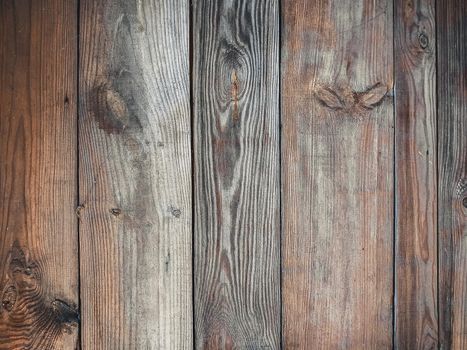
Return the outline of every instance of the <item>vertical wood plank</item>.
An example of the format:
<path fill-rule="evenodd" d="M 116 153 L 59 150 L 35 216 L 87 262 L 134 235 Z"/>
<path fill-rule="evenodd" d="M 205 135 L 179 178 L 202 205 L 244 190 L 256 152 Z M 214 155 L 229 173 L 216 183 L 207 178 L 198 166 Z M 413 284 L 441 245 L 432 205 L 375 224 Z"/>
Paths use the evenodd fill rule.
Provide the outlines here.
<path fill-rule="evenodd" d="M 467 5 L 466 1 L 446 0 L 437 2 L 438 89 L 438 165 L 439 187 L 438 194 L 439 216 L 439 287 L 440 337 L 441 349 L 467 349 Z"/>
<path fill-rule="evenodd" d="M 195 229 L 195 327 L 196 349 L 279 349 L 280 328 L 279 187 L 279 138 L 278 71 L 279 65 L 278 0 L 196 0 L 194 4 L 193 44 L 194 54 L 193 80 L 194 85 Z"/>
<path fill-rule="evenodd" d="M 389 0 L 344 0 L 340 1 L 316 0 L 283 0 L 282 51 L 282 110 L 283 130 L 282 134 L 283 238 L 283 335 L 285 349 L 387 349 L 392 347 L 393 241 L 393 101 L 392 97 L 393 77 L 392 22 L 393 2 Z"/>
<path fill-rule="evenodd" d="M 76 139 L 77 6 L 76 1 L 46 0 L 6 0 L 0 2 L 0 299 L 0 349 L 75 349 L 78 338 L 78 239 L 77 222 L 74 210 L 77 198 Z"/>
<path fill-rule="evenodd" d="M 189 91 L 189 8 L 188 0 L 108 0 L 102 1 L 80 0 L 80 115 L 79 124 L 80 168 L 80 207 L 81 295 L 83 320 L 82 331 L 83 347 L 92 349 L 192 349 L 192 335 L 191 192 L 191 145 Z"/>
<path fill-rule="evenodd" d="M 436 122 L 436 50 L 435 5 L 434 0 L 424 0 L 415 2 L 410 0 L 396 0 L 395 26 L 396 120 L 395 138 L 396 210 L 396 265 L 395 347 L 399 349 L 434 349 L 438 347 L 437 282 L 437 219 Z"/>

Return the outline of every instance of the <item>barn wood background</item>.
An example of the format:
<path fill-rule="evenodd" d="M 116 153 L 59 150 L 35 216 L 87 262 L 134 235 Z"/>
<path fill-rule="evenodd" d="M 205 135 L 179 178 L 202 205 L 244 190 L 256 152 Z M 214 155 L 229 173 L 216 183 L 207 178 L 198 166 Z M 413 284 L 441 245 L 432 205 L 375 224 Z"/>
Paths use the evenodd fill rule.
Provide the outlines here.
<path fill-rule="evenodd" d="M 254 0 L 0 0 L 0 349 L 392 349 L 467 349 L 467 2 L 460 0 Z"/>

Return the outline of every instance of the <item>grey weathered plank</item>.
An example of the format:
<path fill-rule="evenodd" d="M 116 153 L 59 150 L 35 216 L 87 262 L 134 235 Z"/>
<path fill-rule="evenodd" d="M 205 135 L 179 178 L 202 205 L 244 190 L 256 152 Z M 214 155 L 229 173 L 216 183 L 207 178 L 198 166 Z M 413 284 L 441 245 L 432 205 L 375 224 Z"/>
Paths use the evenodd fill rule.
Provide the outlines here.
<path fill-rule="evenodd" d="M 282 112 L 283 130 L 282 134 L 283 260 L 283 335 L 285 349 L 387 349 L 392 347 L 393 235 L 393 70 L 393 43 L 392 22 L 393 2 L 389 0 L 346 0 L 338 1 L 316 0 L 284 0 L 282 14 Z"/>
<path fill-rule="evenodd" d="M 437 279 L 437 217 L 436 96 L 436 51 L 435 4 L 434 0 L 424 0 L 415 2 L 410 0 L 396 0 L 395 31 L 396 121 L 395 137 L 396 211 L 396 251 L 395 270 L 396 274 L 395 321 L 395 347 L 399 349 L 436 349 L 438 344 Z"/>
<path fill-rule="evenodd" d="M 440 337 L 441 349 L 467 349 L 467 74 L 467 5 L 466 1 L 450 0 L 437 2 L 438 93 L 438 188 L 439 252 L 439 299 Z"/>
<path fill-rule="evenodd" d="M 195 320 L 196 348 L 217 349 L 279 349 L 280 328 L 279 189 L 279 138 L 278 71 L 279 67 L 278 0 L 198 0 L 194 2 L 193 45 L 194 150 L 195 256 Z"/>
<path fill-rule="evenodd" d="M 80 115 L 79 124 L 80 226 L 82 329 L 83 349 L 192 349 L 192 341 L 191 186 L 191 168 L 189 82 L 189 5 L 187 0 L 100 1 L 80 0 Z"/>
<path fill-rule="evenodd" d="M 78 338 L 78 231 L 74 210 L 77 198 L 76 135 L 77 22 L 76 1 L 46 0 L 5 0 L 0 3 L 0 349 L 75 349 Z"/>

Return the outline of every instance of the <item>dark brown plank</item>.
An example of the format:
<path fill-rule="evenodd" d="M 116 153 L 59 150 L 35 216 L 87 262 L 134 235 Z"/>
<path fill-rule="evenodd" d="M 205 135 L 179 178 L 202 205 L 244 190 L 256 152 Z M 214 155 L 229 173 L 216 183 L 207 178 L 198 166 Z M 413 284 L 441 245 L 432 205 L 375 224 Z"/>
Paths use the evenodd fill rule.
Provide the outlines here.
<path fill-rule="evenodd" d="M 191 150 L 189 87 L 189 5 L 187 0 L 146 0 L 142 1 L 112 0 L 80 0 L 80 112 L 79 129 L 80 161 L 80 228 L 82 324 L 82 345 L 86 349 L 192 349 L 192 313 Z"/>
<path fill-rule="evenodd" d="M 435 4 L 434 0 L 396 0 L 395 27 L 395 35 L 396 111 L 395 154 L 396 194 L 396 263 L 395 345 L 396 349 L 436 349 L 438 344 L 437 285 L 437 224 L 436 117 L 436 81 Z"/>
<path fill-rule="evenodd" d="M 279 35 L 278 0 L 196 0 L 194 4 L 193 45 L 194 54 L 193 85 L 194 106 L 195 222 L 195 327 L 196 349 L 278 349 L 280 336 L 279 181 L 279 107 L 278 103 Z"/>
<path fill-rule="evenodd" d="M 441 349 L 467 349 L 467 2 L 458 0 L 437 1 L 438 94 L 438 148 L 439 216 L 439 308 Z"/>
<path fill-rule="evenodd" d="M 78 239 L 77 222 L 74 211 L 77 196 L 76 141 L 77 6 L 76 1 L 48 0 L 0 0 L 0 299 L 0 349 L 75 349 L 78 338 Z"/>
<path fill-rule="evenodd" d="M 392 347 L 393 229 L 393 75 L 392 34 L 393 2 L 389 0 L 346 0 L 338 1 L 316 0 L 283 0 L 282 51 L 282 110 L 283 130 L 282 134 L 283 238 L 283 329 L 284 349 L 387 349 Z"/>

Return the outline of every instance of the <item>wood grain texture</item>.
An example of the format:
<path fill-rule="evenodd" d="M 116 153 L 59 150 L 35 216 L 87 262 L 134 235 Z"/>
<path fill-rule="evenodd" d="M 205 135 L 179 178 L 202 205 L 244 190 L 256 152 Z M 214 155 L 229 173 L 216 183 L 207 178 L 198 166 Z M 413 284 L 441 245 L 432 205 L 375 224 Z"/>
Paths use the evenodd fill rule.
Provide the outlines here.
<path fill-rule="evenodd" d="M 438 167 L 439 185 L 438 194 L 439 216 L 439 320 L 441 349 L 467 349 L 467 5 L 466 1 L 446 0 L 437 2 L 438 91 Z"/>
<path fill-rule="evenodd" d="M 80 218 L 81 292 L 83 321 L 82 328 L 82 345 L 87 349 L 192 349 L 192 298 L 191 145 L 189 91 L 189 9 L 187 0 L 162 0 L 102 1 L 80 0 L 80 115 L 79 120 L 80 184 L 80 205 L 77 212 Z"/>
<path fill-rule="evenodd" d="M 283 340 L 285 349 L 388 349 L 392 347 L 393 241 L 393 44 L 393 2 L 389 0 L 344 0 L 340 1 L 314 0 L 283 0 L 282 51 L 282 128 L 283 268 Z"/>
<path fill-rule="evenodd" d="M 77 222 L 74 212 L 77 198 L 76 133 L 77 7 L 76 1 L 46 0 L 0 0 L 0 299 L 0 349 L 75 349 L 78 339 L 78 239 Z"/>
<path fill-rule="evenodd" d="M 195 176 L 194 180 L 195 228 L 195 336 L 197 349 L 278 349 L 280 334 L 279 179 L 279 75 L 278 0 L 196 0 L 194 4 L 193 42 L 194 60 L 193 72 Z"/>
<path fill-rule="evenodd" d="M 395 0 L 395 77 L 396 124 L 395 134 L 396 214 L 395 219 L 396 225 L 395 296 L 395 349 L 438 349 L 437 282 L 437 221 L 436 96 L 436 50 L 435 5 L 434 0 L 413 1 L 409 0 Z"/>

